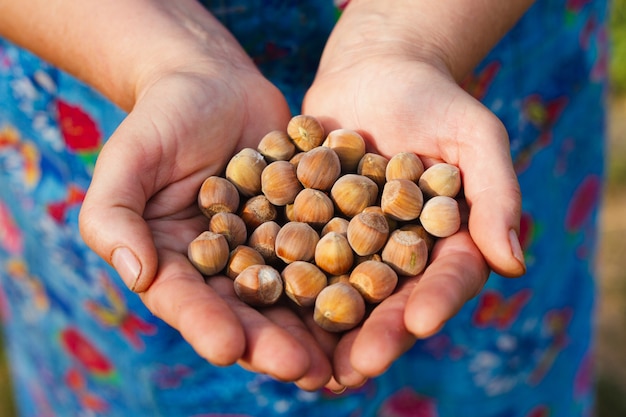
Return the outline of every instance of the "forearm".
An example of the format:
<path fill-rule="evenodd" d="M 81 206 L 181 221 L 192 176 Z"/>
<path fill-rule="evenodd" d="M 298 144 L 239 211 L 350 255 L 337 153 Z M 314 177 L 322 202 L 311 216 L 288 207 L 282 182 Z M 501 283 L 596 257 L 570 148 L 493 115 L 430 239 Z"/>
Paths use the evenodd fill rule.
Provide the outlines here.
<path fill-rule="evenodd" d="M 158 73 L 160 66 L 173 66 L 197 57 L 211 56 L 217 59 L 230 55 L 230 59 L 246 61 L 244 54 L 231 49 L 234 41 L 230 35 L 205 9 L 194 0 L 169 1 L 165 0 L 83 0 L 79 1 L 57 0 L 0 0 L 0 34 L 90 84 L 126 110 L 130 109 L 134 103 L 143 83 L 148 83 L 151 75 Z"/>
<path fill-rule="evenodd" d="M 373 53 L 382 55 L 400 53 L 431 62 L 436 65 L 444 65 L 456 80 L 459 80 L 476 65 L 529 8 L 533 0 L 502 1 L 498 0 L 450 0 L 428 1 L 405 0 L 397 1 L 365 0 L 352 0 L 342 16 L 329 42 L 329 50 L 344 51 L 374 49 Z"/>

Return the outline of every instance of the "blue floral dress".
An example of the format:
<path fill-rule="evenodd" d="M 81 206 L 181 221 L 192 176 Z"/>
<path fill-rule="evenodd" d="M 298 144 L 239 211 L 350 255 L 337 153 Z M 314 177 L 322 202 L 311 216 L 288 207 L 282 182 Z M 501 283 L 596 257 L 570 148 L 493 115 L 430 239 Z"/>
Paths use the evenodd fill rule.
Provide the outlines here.
<path fill-rule="evenodd" d="M 9 42 L 0 40 L 0 311 L 19 412 L 23 416 L 168 416 L 255 416 L 514 417 L 565 417 L 593 415 L 593 336 L 594 288 L 593 273 L 598 207 L 602 191 L 607 38 L 606 29 L 606 1 L 578 0 L 539 0 L 462 85 L 497 114 L 508 128 L 513 156 L 524 195 L 521 238 L 529 270 L 525 277 L 514 281 L 493 276 L 482 293 L 470 302 L 437 334 L 419 342 L 385 373 L 362 387 L 337 396 L 327 391 L 309 392 L 236 367 L 213 367 L 194 353 L 177 332 L 150 314 L 108 265 L 86 247 L 77 230 L 77 216 L 99 149 L 126 114 L 88 87 Z M 239 1 L 203 2 L 235 34 L 265 74 L 283 90 L 297 114 L 302 95 L 312 79 L 324 43 L 342 8 L 328 1 Z"/>

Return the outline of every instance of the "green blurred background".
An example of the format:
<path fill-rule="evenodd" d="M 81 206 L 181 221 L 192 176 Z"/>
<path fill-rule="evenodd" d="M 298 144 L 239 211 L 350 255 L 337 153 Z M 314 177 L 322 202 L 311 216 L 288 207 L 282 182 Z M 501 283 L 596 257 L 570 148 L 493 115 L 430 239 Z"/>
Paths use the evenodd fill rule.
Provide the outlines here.
<path fill-rule="evenodd" d="M 598 256 L 598 285 L 600 292 L 597 319 L 598 324 L 597 341 L 597 417 L 617 417 L 626 416 L 626 241 L 626 217 L 624 213 L 626 206 L 626 0 L 613 0 L 611 7 L 611 18 L 610 37 L 612 49 L 610 62 L 611 84 L 609 131 L 608 173 L 604 206 L 602 213 L 601 241 Z M 16 415 L 12 400 L 10 378 L 4 353 L 0 348 L 0 417 L 12 417 Z M 3 338 L 0 333 L 0 345 Z"/>

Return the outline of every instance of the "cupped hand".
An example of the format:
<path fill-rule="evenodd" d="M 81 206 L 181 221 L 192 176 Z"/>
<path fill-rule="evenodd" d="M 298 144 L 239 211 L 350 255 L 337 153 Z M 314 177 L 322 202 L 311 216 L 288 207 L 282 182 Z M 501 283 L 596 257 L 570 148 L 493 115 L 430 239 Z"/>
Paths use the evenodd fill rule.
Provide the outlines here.
<path fill-rule="evenodd" d="M 330 377 L 331 369 L 327 352 L 315 340 L 299 316 L 285 306 L 256 310 L 239 301 L 234 293 L 232 280 L 224 277 L 204 278 L 189 262 L 186 255 L 188 243 L 208 227 L 208 219 L 201 214 L 197 205 L 198 191 L 203 180 L 211 175 L 219 175 L 234 152 L 242 147 L 254 147 L 266 132 L 285 127 L 291 115 L 283 96 L 249 63 L 242 59 L 237 65 L 225 64 L 216 70 L 216 61 L 196 62 L 186 66 L 179 64 L 152 77 L 140 90 L 134 107 L 103 148 L 97 162 L 92 182 L 80 214 L 81 232 L 87 244 L 115 267 L 129 288 L 137 292 L 150 311 L 178 330 L 199 354 L 215 365 L 229 365 L 237 362 L 247 369 L 268 374 L 280 380 L 295 381 L 304 388 L 313 389 L 324 385 Z"/>
<path fill-rule="evenodd" d="M 362 49 L 326 51 L 317 76 L 305 99 L 302 112 L 316 116 L 322 120 L 328 131 L 339 127 L 357 130 L 367 139 L 369 148 L 388 157 L 402 151 L 411 151 L 419 155 L 426 166 L 443 161 L 459 166 L 462 175 L 465 200 L 469 209 L 469 221 L 457 235 L 437 241 L 430 264 L 421 276 L 403 280 L 396 294 L 382 302 L 360 328 L 344 335 L 335 352 L 335 377 L 342 385 L 355 386 L 368 377 L 379 375 L 418 338 L 426 337 L 433 334 L 482 288 L 491 269 L 505 276 L 514 277 L 522 275 L 525 269 L 518 239 L 521 204 L 520 190 L 511 162 L 507 132 L 499 119 L 457 85 L 444 66 L 399 53 L 397 48 L 372 48 L 368 45 Z"/>

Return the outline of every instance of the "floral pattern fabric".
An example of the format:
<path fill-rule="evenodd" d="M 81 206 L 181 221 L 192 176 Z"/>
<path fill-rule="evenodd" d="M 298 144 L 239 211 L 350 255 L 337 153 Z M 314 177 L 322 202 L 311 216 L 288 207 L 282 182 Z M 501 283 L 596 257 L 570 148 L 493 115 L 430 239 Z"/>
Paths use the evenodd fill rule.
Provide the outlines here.
<path fill-rule="evenodd" d="M 339 395 L 324 391 L 308 392 L 235 367 L 215 368 L 196 355 L 176 331 L 151 315 L 108 265 L 86 247 L 78 232 L 77 217 L 99 149 L 126 114 L 88 87 L 9 42 L 0 39 L 0 310 L 20 416 L 297 416 L 472 417 L 567 417 L 592 415 L 594 282 L 593 275 L 597 213 L 602 190 L 604 147 L 604 97 L 606 85 L 606 1 L 585 0 L 539 0 L 462 85 L 498 115 L 509 130 L 512 153 L 524 195 L 521 239 L 528 267 L 527 276 L 513 281 L 493 275 L 482 293 L 468 303 L 438 334 L 419 342 L 380 377 L 371 380 L 362 387 Z M 343 5 L 327 1 L 237 1 L 203 2 L 235 34 L 265 74 L 285 92 L 295 114 L 312 77 L 321 51 Z"/>

